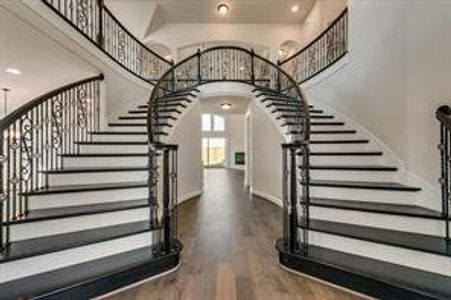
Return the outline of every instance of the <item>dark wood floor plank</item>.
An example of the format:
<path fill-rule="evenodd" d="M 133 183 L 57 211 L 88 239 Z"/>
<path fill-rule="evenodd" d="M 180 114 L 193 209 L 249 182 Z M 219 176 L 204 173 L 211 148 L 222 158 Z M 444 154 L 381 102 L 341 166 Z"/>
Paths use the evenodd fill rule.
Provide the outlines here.
<path fill-rule="evenodd" d="M 243 172 L 220 169 L 210 169 L 205 172 L 205 184 L 203 197 L 190 200 L 182 204 L 179 209 L 179 236 L 184 245 L 180 269 L 172 274 L 110 296 L 108 300 L 180 299 L 201 300 L 215 299 L 220 300 L 270 300 L 315 299 L 352 300 L 361 298 L 355 295 L 302 276 L 295 275 L 284 270 L 278 265 L 278 254 L 274 247 L 275 240 L 282 235 L 281 208 L 265 200 L 251 196 L 243 186 Z"/>

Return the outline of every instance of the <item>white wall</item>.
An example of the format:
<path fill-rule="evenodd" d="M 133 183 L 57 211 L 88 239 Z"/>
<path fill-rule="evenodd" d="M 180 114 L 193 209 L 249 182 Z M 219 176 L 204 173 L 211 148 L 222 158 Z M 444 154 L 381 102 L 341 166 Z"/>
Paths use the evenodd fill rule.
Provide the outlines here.
<path fill-rule="evenodd" d="M 227 134 L 228 153 L 227 166 L 228 168 L 244 170 L 244 165 L 235 165 L 235 153 L 238 152 L 246 152 L 244 145 L 245 136 L 244 127 L 245 123 L 244 114 L 226 114 Z M 247 156 L 245 153 L 245 157 Z"/>
<path fill-rule="evenodd" d="M 201 140 L 202 136 L 201 131 L 201 111 L 199 102 L 196 102 L 183 116 L 177 123 L 177 124 L 168 140 L 169 143 L 175 144 L 179 144 L 178 161 L 178 191 L 179 201 L 183 201 L 193 197 L 201 193 L 202 189 L 203 181 L 202 173 L 203 169 L 201 157 Z"/>
<path fill-rule="evenodd" d="M 439 160 L 436 146 L 438 142 L 438 127 L 434 117 L 434 111 L 440 104 L 451 103 L 451 39 L 448 31 L 451 26 L 451 7 L 449 1 L 434 0 L 425 2 L 420 0 L 395 0 L 391 1 L 365 0 L 363 1 L 350 1 L 349 32 L 350 53 L 348 59 L 348 63 L 335 74 L 307 88 L 308 95 L 316 102 L 325 103 L 364 126 L 390 147 L 403 162 L 406 170 L 415 178 L 429 183 L 429 187 L 438 188 L 437 181 L 439 174 Z"/>
<path fill-rule="evenodd" d="M 301 29 L 299 25 L 252 24 L 214 24 L 170 23 L 163 26 L 153 33 L 146 37 L 146 41 L 161 43 L 169 46 L 174 50 L 181 48 L 187 45 L 198 44 L 211 41 L 240 41 L 265 47 L 272 49 L 274 54 L 276 49 L 286 40 L 300 41 L 301 37 Z M 177 51 L 173 51 L 175 54 Z"/>
<path fill-rule="evenodd" d="M 7 87 L 11 89 L 8 98 L 8 113 L 21 106 L 27 102 L 43 94 L 62 86 L 100 73 L 96 68 L 59 44 L 39 29 L 29 24 L 27 20 L 22 18 L 4 7 L 0 5 L 0 88 Z M 19 75 L 7 74 L 5 68 L 17 68 L 23 73 Z M 0 96 L 1 106 L 0 117 L 3 117 L 3 92 Z"/>
<path fill-rule="evenodd" d="M 251 139 L 252 151 L 249 155 L 252 162 L 252 184 L 251 188 L 253 193 L 276 203 L 281 204 L 282 194 L 281 173 L 282 175 L 282 154 L 281 145 L 285 140 L 279 128 L 276 127 L 275 123 L 271 121 L 266 113 L 254 101 L 250 105 L 251 131 Z"/>

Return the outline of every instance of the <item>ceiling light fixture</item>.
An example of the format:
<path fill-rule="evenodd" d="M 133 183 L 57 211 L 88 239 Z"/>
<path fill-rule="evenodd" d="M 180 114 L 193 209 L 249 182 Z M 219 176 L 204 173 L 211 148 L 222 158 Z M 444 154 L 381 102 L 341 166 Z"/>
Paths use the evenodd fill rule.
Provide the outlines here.
<path fill-rule="evenodd" d="M 298 5 L 294 5 L 291 7 L 291 11 L 294 13 L 298 12 L 299 10 L 299 6 Z"/>
<path fill-rule="evenodd" d="M 221 103 L 221 108 L 224 110 L 230 110 L 232 106 L 230 103 L 223 103 L 222 105 Z"/>
<path fill-rule="evenodd" d="M 219 14 L 224 16 L 228 13 L 230 8 L 228 8 L 230 7 L 226 4 L 223 3 L 218 6 L 218 10 Z"/>
<path fill-rule="evenodd" d="M 280 57 L 285 56 L 285 50 L 283 49 L 279 49 L 279 51 L 278 52 Z"/>
<path fill-rule="evenodd" d="M 8 73 L 15 75 L 20 75 L 21 73 L 21 71 L 17 69 L 13 68 L 7 68 L 5 71 Z"/>
<path fill-rule="evenodd" d="M 169 54 L 165 56 L 166 61 L 167 60 L 170 60 L 171 59 L 171 55 Z"/>

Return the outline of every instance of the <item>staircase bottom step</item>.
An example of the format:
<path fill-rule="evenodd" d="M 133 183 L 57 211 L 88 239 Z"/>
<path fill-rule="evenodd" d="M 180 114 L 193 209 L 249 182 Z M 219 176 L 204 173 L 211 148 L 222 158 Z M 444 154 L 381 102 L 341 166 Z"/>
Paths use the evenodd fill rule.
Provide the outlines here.
<path fill-rule="evenodd" d="M 449 277 L 433 273 L 402 266 L 370 258 L 364 257 L 317 246 L 309 245 L 308 256 L 297 255 L 289 252 L 283 240 L 278 239 L 276 246 L 279 251 L 279 260 L 282 265 L 292 270 L 312 276 L 378 299 L 451 299 L 451 285 L 449 285 Z"/>
<path fill-rule="evenodd" d="M 150 247 L 142 248 L 80 264 L 32 276 L 2 284 L 0 284 L 0 289 L 2 292 L 2 299 L 88 299 L 108 293 L 115 290 L 161 273 L 166 272 L 177 267 L 179 263 L 179 253 L 181 249 L 181 243 L 176 250 L 169 254 L 155 256 L 155 251 Z"/>

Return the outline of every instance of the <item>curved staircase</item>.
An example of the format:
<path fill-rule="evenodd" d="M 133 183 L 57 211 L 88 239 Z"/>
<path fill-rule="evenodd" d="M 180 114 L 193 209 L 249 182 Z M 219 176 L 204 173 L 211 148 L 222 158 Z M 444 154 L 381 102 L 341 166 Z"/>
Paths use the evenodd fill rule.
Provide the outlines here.
<path fill-rule="evenodd" d="M 442 182 L 445 198 L 442 211 L 431 209 L 432 205 L 420 206 L 418 200 L 427 195 L 418 187 L 405 180 L 396 164 L 377 142 L 325 108 L 309 104 L 298 84 L 323 71 L 347 53 L 347 14 L 345 10 L 315 42 L 284 62 L 297 68 L 302 57 L 311 52 L 331 53 L 313 67 L 303 66 L 309 71 L 294 80 L 281 64 L 277 65 L 249 50 L 236 47 L 218 47 L 200 51 L 175 65 L 161 59 L 131 36 L 135 48 L 143 47 L 155 62 L 155 70 L 136 68 L 134 62 L 140 51 L 125 59 L 119 52 L 113 59 L 140 78 L 155 83 L 150 100 L 125 113 L 103 128 L 98 115 L 98 87 L 84 86 L 104 79 L 100 76 L 69 85 L 32 101 L 2 121 L 2 186 L 1 213 L 0 299 L 33 298 L 38 299 L 91 298 L 177 267 L 182 244 L 177 240 L 177 146 L 165 143 L 182 115 L 196 100 L 202 85 L 217 82 L 238 82 L 252 87 L 254 96 L 286 133 L 287 143 L 283 145 L 283 188 L 284 236 L 276 242 L 282 264 L 287 267 L 368 295 L 385 299 L 446 299 L 451 297 L 451 275 L 449 229 L 449 193 L 448 173 L 444 172 Z M 442 133 L 443 168 L 449 171 L 449 114 Z M 87 37 L 101 47 L 105 47 L 102 26 L 96 25 Z M 56 12 L 72 22 L 53 1 L 45 0 Z M 332 30 L 341 31 L 336 45 L 329 41 Z M 100 18 L 113 18 L 103 5 L 99 6 Z M 120 25 L 113 33 L 114 38 L 129 33 Z M 158 73 L 159 79 L 149 77 Z M 108 44 L 112 49 L 120 46 Z M 111 48 L 101 48 L 107 53 Z"/>

